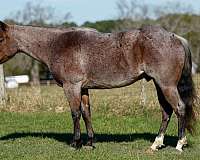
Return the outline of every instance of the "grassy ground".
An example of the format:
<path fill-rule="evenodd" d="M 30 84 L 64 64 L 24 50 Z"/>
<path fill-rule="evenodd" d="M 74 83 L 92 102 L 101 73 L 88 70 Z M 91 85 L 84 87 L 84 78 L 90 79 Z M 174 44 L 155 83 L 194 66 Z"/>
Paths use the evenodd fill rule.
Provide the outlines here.
<path fill-rule="evenodd" d="M 175 150 L 177 139 L 177 123 L 174 115 L 170 124 L 165 141 L 166 147 L 157 152 L 150 152 L 149 147 L 153 142 L 159 128 L 161 116 L 154 88 L 151 83 L 146 83 L 146 105 L 142 107 L 140 104 L 141 97 L 140 89 L 141 83 L 136 84 L 125 88 L 110 90 L 95 90 L 90 92 L 91 96 L 93 125 L 96 135 L 96 150 L 91 150 L 82 149 L 79 151 L 74 151 L 69 146 L 72 136 L 72 123 L 68 105 L 64 96 L 62 89 L 55 86 L 42 86 L 40 92 L 36 89 L 28 87 L 22 87 L 16 90 L 8 90 L 8 105 L 0 107 L 0 159 L 24 159 L 29 160 L 42 159 L 46 160 L 51 159 L 55 160 L 68 159 L 80 159 L 84 160 L 89 159 L 172 159 L 199 159 L 200 155 L 200 135 L 193 137 L 188 135 L 189 145 L 182 154 Z M 81 122 L 84 143 L 86 138 L 83 121 Z M 198 129 L 200 129 L 198 124 Z"/>

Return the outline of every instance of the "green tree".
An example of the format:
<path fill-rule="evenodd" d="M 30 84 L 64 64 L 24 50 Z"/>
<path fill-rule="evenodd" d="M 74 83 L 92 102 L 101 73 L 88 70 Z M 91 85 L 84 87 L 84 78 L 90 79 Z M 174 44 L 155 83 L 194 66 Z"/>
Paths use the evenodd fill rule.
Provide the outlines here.
<path fill-rule="evenodd" d="M 70 27 L 78 27 L 78 25 L 74 22 L 65 22 L 61 24 L 62 26 L 67 28 Z"/>
<path fill-rule="evenodd" d="M 88 21 L 86 22 L 81 26 L 86 27 L 94 28 L 101 32 L 108 33 L 113 31 L 122 21 L 120 20 L 102 20 L 104 21 L 99 21 L 92 23 L 94 22 L 90 22 Z"/>

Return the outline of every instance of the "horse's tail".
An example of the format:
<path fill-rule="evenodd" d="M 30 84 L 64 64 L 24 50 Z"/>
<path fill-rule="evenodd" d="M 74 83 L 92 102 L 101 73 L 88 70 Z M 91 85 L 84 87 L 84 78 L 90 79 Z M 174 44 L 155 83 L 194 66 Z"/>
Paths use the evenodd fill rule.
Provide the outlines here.
<path fill-rule="evenodd" d="M 186 107 L 185 112 L 185 117 L 186 129 L 192 134 L 194 133 L 195 129 L 196 115 L 195 111 L 196 109 L 194 103 L 197 98 L 196 92 L 194 86 L 194 84 L 192 78 L 192 66 L 191 51 L 188 44 L 187 40 L 177 35 L 175 35 L 181 42 L 184 48 L 185 52 L 185 59 L 184 66 L 183 68 L 181 77 L 178 84 L 178 91 Z"/>

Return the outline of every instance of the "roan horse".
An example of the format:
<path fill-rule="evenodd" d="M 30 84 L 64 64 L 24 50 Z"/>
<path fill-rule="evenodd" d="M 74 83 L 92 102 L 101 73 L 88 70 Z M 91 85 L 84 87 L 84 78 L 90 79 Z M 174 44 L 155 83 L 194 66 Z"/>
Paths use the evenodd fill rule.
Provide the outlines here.
<path fill-rule="evenodd" d="M 83 28 L 70 28 L 66 29 L 46 28 L 27 26 L 10 25 L 0 22 L 0 63 L 3 63 L 19 52 L 23 52 L 28 55 L 47 65 L 54 77 L 58 85 L 62 86 L 70 105 L 74 128 L 74 136 L 71 146 L 77 148 L 81 147 L 80 119 L 82 114 L 86 127 L 88 138 L 87 146 L 93 147 L 93 143 L 94 133 L 91 122 L 91 118 L 88 89 L 108 89 L 126 86 L 131 84 L 143 78 L 147 80 L 153 80 L 157 90 L 158 98 L 162 112 L 162 120 L 159 132 L 151 148 L 155 150 L 159 149 L 163 144 L 164 136 L 173 110 L 178 117 L 178 141 L 176 149 L 182 151 L 183 146 L 187 144 L 185 133 L 185 129 L 192 133 L 195 120 L 194 107 L 194 101 L 195 95 L 191 73 L 191 53 L 186 40 L 157 26 L 147 26 L 137 29 L 129 31 L 114 33 L 109 33 L 103 34 L 93 29 Z"/>

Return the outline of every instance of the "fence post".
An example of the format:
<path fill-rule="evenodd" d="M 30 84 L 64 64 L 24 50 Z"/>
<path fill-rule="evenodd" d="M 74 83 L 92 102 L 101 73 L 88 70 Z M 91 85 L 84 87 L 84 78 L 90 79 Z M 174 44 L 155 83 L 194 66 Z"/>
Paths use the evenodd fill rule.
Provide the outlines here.
<path fill-rule="evenodd" d="M 3 66 L 1 63 L 0 68 L 0 104 L 3 105 L 6 103 L 6 102 L 7 97 L 5 88 L 4 73 Z"/>
<path fill-rule="evenodd" d="M 140 99 L 140 104 L 143 108 L 146 104 L 146 98 L 145 85 L 145 79 L 142 79 L 140 85 L 141 83 L 141 92 L 140 96 L 141 100 Z"/>

